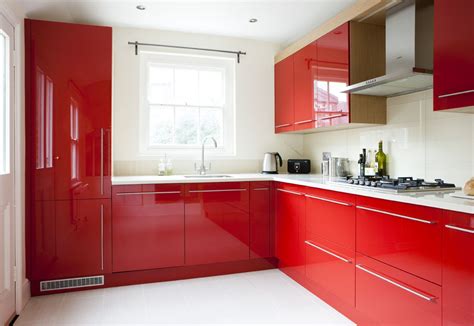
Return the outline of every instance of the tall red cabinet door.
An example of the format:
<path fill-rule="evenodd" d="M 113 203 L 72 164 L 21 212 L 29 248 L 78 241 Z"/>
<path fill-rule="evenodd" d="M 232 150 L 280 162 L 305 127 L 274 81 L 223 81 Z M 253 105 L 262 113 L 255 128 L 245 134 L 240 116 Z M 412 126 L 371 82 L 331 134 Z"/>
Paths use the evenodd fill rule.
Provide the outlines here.
<path fill-rule="evenodd" d="M 474 218 L 474 214 L 466 214 L 448 211 L 445 211 L 445 220 L 443 232 L 443 262 L 444 266 L 443 271 L 443 326 L 461 326 L 474 325 Z"/>
<path fill-rule="evenodd" d="M 345 23 L 317 40 L 317 49 L 318 53 L 317 64 L 316 99 L 316 111 L 317 127 L 321 127 L 332 126 L 349 123 L 349 96 L 340 91 L 349 84 L 349 23 Z"/>
<path fill-rule="evenodd" d="M 302 187 L 279 183 L 277 183 L 275 190 L 275 217 L 276 221 L 275 230 L 275 248 L 276 256 L 279 260 L 279 267 L 285 272 L 291 276 L 297 278 L 304 275 L 305 271 L 305 246 L 304 242 L 305 224 L 305 198 L 302 191 Z"/>
<path fill-rule="evenodd" d="M 111 240 L 111 211 L 109 199 L 81 200 L 47 201 L 38 202 L 35 206 L 36 214 L 32 234 L 33 248 L 32 255 L 33 261 L 32 280 L 42 280 L 82 276 L 89 276 L 111 272 L 111 250 L 110 246 Z"/>
<path fill-rule="evenodd" d="M 472 55 L 474 52 L 474 21 L 472 18 L 474 11 L 474 1 L 470 0 L 436 0 L 434 3 L 434 88 L 433 92 L 434 100 L 434 110 L 458 109 L 468 107 L 470 107 L 465 109 L 474 112 L 474 61 Z"/>
<path fill-rule="evenodd" d="M 34 200 L 59 200 L 105 198 L 110 198 L 111 184 L 111 133 L 111 87 L 112 65 L 112 28 L 31 20 L 25 20 L 26 72 L 27 149 L 26 166 L 29 184 Z"/>
<path fill-rule="evenodd" d="M 275 86 L 275 132 L 277 133 L 295 130 L 294 129 L 294 77 L 293 56 L 289 56 L 289 57 L 275 64 L 274 72 Z"/>
<path fill-rule="evenodd" d="M 271 257 L 271 250 L 270 245 L 271 241 L 270 236 L 271 225 L 270 214 L 271 196 L 270 182 L 251 182 L 250 185 L 250 258 L 262 258 Z"/>
<path fill-rule="evenodd" d="M 315 116 L 314 108 L 315 104 L 315 90 L 314 86 L 316 78 L 317 68 L 317 43 L 313 42 L 294 54 L 294 126 L 295 130 L 301 130 L 314 128 L 315 124 L 314 120 Z"/>
<path fill-rule="evenodd" d="M 152 269 L 184 265 L 184 186 L 177 184 L 164 185 L 113 186 L 112 208 L 113 230 L 112 236 L 113 260 L 113 271 L 117 272 Z"/>
<path fill-rule="evenodd" d="M 195 265 L 244 260 L 249 260 L 249 182 L 224 182 L 222 183 L 203 183 L 186 185 L 185 208 L 185 232 L 186 236 L 185 253 L 185 265 Z"/>

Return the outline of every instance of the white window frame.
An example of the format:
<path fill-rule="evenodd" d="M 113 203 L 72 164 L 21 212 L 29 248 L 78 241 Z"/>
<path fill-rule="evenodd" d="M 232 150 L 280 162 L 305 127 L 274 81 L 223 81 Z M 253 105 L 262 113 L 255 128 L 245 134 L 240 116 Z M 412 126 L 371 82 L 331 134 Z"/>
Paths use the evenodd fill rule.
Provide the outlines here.
<path fill-rule="evenodd" d="M 223 110 L 223 143 L 217 145 L 219 147 L 208 152 L 211 157 L 222 157 L 235 156 L 235 145 L 236 141 L 235 132 L 235 68 L 236 62 L 235 58 L 224 57 L 220 56 L 207 56 L 173 52 L 159 52 L 139 51 L 140 60 L 139 95 L 140 108 L 139 117 L 139 155 L 143 157 L 153 157 L 162 156 L 166 153 L 178 158 L 193 158 L 200 154 L 201 148 L 201 144 L 191 145 L 151 145 L 149 142 L 149 118 L 150 110 L 147 96 L 148 86 L 148 66 L 154 64 L 162 64 L 179 65 L 197 67 L 206 67 L 218 70 L 223 70 L 225 74 L 225 102 Z"/>

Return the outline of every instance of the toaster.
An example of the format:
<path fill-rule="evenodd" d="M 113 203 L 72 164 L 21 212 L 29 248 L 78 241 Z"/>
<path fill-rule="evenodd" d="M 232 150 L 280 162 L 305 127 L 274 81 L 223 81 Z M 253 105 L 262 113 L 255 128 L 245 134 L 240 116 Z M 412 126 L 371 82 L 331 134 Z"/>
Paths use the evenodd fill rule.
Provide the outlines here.
<path fill-rule="evenodd" d="M 309 174 L 311 171 L 311 161 L 308 159 L 288 159 L 288 173 L 293 174 Z"/>

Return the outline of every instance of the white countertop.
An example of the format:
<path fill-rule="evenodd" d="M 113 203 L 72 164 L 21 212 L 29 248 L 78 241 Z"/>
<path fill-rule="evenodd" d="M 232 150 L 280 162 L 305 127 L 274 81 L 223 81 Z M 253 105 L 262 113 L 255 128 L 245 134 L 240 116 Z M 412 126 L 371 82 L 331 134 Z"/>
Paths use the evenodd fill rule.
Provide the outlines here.
<path fill-rule="evenodd" d="M 360 188 L 348 185 L 340 184 L 336 184 L 328 179 L 318 175 L 309 174 L 307 175 L 296 175 L 280 174 L 276 175 L 260 174 L 223 174 L 231 177 L 209 177 L 205 178 L 193 177 L 189 178 L 182 175 L 164 176 L 128 176 L 112 177 L 112 185 L 119 185 L 155 184 L 184 183 L 225 182 L 260 181 L 276 181 L 317 188 L 382 199 L 449 210 L 471 214 L 474 214 L 474 200 L 458 198 L 454 198 L 448 192 L 434 192 L 397 194 L 380 192 L 375 191 L 370 188 Z"/>

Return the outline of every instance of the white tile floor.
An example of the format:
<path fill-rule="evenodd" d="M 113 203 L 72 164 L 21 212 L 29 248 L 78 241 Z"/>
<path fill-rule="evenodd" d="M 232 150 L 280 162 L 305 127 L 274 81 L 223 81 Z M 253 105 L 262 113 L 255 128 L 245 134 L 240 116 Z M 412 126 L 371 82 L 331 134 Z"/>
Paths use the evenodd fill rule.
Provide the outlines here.
<path fill-rule="evenodd" d="M 36 297 L 31 299 L 14 326 L 27 325 L 191 325 L 195 324 L 226 325 L 355 325 L 352 322 L 278 270 L 271 270 L 178 281 L 119 287 Z"/>

